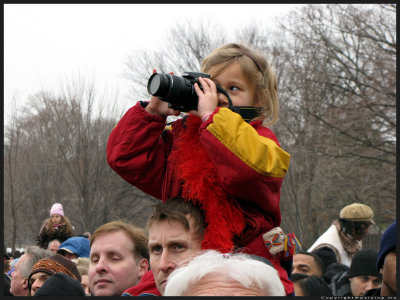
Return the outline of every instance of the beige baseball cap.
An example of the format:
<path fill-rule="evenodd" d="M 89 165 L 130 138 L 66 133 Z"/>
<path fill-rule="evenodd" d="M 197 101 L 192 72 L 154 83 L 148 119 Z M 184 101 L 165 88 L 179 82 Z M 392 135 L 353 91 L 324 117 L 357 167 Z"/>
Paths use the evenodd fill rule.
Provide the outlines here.
<path fill-rule="evenodd" d="M 376 224 L 373 220 L 374 214 L 372 209 L 368 206 L 364 204 L 358 203 L 354 203 L 352 204 L 344 207 L 340 212 L 340 218 L 343 219 L 350 221 L 361 222 L 369 222 L 373 224 Z"/>

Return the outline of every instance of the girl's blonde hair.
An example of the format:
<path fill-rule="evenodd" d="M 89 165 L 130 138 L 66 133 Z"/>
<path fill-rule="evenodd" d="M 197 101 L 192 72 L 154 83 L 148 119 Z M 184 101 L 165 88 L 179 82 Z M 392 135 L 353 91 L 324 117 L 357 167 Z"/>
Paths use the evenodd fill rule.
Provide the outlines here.
<path fill-rule="evenodd" d="M 266 125 L 272 125 L 278 120 L 279 104 L 277 88 L 277 81 L 275 73 L 271 68 L 266 60 L 259 51 L 252 50 L 242 44 L 230 43 L 215 50 L 211 53 L 202 61 L 201 72 L 207 73 L 211 67 L 221 64 L 221 66 L 213 76 L 216 76 L 234 62 L 238 62 L 242 69 L 245 76 L 250 83 L 254 83 L 256 103 L 261 106 L 261 112 L 259 116 L 254 119 L 264 120 Z"/>

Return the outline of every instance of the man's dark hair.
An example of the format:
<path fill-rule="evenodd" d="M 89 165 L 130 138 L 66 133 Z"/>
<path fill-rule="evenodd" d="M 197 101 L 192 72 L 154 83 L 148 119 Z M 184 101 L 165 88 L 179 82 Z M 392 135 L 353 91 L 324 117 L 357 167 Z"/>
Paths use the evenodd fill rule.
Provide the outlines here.
<path fill-rule="evenodd" d="M 299 252 L 295 254 L 300 254 L 307 255 L 313 257 L 315 261 L 319 267 L 321 271 L 321 275 L 322 277 L 325 272 L 325 266 L 322 260 L 319 256 L 314 253 L 306 251 L 299 251 Z"/>
<path fill-rule="evenodd" d="M 333 263 L 337 263 L 337 259 L 335 251 L 330 247 L 328 246 L 324 246 L 316 248 L 310 252 L 318 256 L 322 261 L 324 265 L 324 273 L 326 272 L 329 266 Z"/>
<path fill-rule="evenodd" d="M 330 289 L 328 284 L 320 277 L 313 275 L 314 276 L 309 276 L 305 274 L 301 273 L 293 273 L 290 279 L 293 282 L 297 282 L 303 291 L 305 297 L 306 296 L 332 296 L 332 293 Z"/>
<path fill-rule="evenodd" d="M 188 232 L 190 229 L 190 225 L 187 216 L 190 216 L 193 221 L 194 228 L 193 229 L 195 233 L 199 238 L 203 239 L 204 235 L 205 222 L 203 213 L 200 208 L 191 202 L 186 202 L 183 198 L 179 197 L 175 197 L 157 205 L 153 205 L 153 212 L 147 222 L 146 229 L 147 233 L 149 229 L 154 222 L 165 220 L 173 220 L 181 222 Z"/>

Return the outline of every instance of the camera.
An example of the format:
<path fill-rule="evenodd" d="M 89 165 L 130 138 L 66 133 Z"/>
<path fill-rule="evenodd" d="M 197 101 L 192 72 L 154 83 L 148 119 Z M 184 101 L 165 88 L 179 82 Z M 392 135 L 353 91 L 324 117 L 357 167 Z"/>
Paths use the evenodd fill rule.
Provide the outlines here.
<path fill-rule="evenodd" d="M 185 112 L 192 110 L 197 110 L 198 106 L 198 97 L 193 84 L 198 83 L 201 90 L 202 87 L 198 79 L 199 77 L 210 78 L 209 74 L 197 72 L 184 72 L 181 77 L 172 74 L 156 73 L 152 74 L 148 80 L 147 89 L 150 94 L 157 97 L 161 100 L 167 102 L 169 107 L 178 110 Z M 232 101 L 227 91 L 218 84 L 216 84 L 217 92 L 226 96 L 228 100 L 228 108 L 241 115 L 246 122 L 250 122 L 254 118 L 258 116 L 260 112 L 259 108 L 247 106 L 233 106 Z"/>
<path fill-rule="evenodd" d="M 194 88 L 194 84 L 198 82 L 200 89 L 201 86 L 198 80 L 199 77 L 210 78 L 209 74 L 197 72 L 184 72 L 181 77 L 171 74 L 155 73 L 151 75 L 148 81 L 147 88 L 148 91 L 151 95 L 156 96 L 161 100 L 169 103 L 169 107 L 178 110 L 186 112 L 193 110 L 197 110 L 198 104 L 198 97 Z"/>

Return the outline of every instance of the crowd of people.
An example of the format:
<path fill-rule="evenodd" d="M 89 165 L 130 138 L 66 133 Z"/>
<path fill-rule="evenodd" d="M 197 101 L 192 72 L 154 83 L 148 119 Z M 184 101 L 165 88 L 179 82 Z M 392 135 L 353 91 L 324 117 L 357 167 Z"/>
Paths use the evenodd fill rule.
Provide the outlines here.
<path fill-rule="evenodd" d="M 154 206 L 145 229 L 136 227 L 123 220 L 111 221 L 97 228 L 92 235 L 74 236 L 68 238 L 63 242 L 46 241 L 47 249 L 34 244 L 28 247 L 21 253 L 16 252 L 14 258 L 4 251 L 4 296 L 184 296 L 286 296 L 284 284 L 272 262 L 262 256 L 245 253 L 240 249 L 226 253 L 214 250 L 204 250 L 201 246 L 204 236 L 204 217 L 200 209 L 193 204 L 178 197 Z M 320 249 L 310 251 L 300 250 L 293 255 L 288 277 L 295 287 L 292 296 L 396 296 L 396 221 L 384 231 L 381 239 L 379 252 L 369 249 L 361 249 L 355 252 L 348 266 L 340 262 L 340 257 L 331 249 L 342 245 L 325 243 Z M 38 244 L 44 242 L 39 237 Z"/>
<path fill-rule="evenodd" d="M 149 102 L 140 101 L 127 111 L 109 135 L 107 147 L 107 160 L 111 168 L 124 179 L 141 190 L 159 199 L 160 203 L 154 206 L 145 228 L 138 228 L 123 220 L 117 220 L 101 225 L 93 233 L 74 236 L 71 224 L 59 202 L 50 208 L 50 216 L 40 229 L 37 245 L 27 247 L 16 263 L 9 277 L 4 278 L 11 286 L 4 291 L 15 296 L 60 295 L 125 296 L 202 296 L 209 295 L 306 296 L 359 295 L 370 293 L 382 295 L 396 295 L 393 264 L 396 259 L 395 222 L 384 232 L 378 254 L 362 249 L 361 241 L 374 221 L 372 209 L 365 204 L 354 203 L 344 207 L 329 229 L 305 252 L 294 233 L 285 234 L 280 227 L 282 217 L 279 204 L 282 183 L 290 162 L 290 154 L 282 149 L 276 136 L 269 127 L 277 121 L 279 108 L 276 75 L 266 60 L 260 53 L 240 44 L 231 43 L 216 49 L 203 60 L 200 73 L 192 80 L 182 85 L 176 83 L 184 80 L 171 74 L 159 74 L 154 70 L 155 79 L 148 87 L 151 97 Z M 185 115 L 168 124 L 167 117 Z M 178 100 L 191 100 L 190 104 Z"/>

